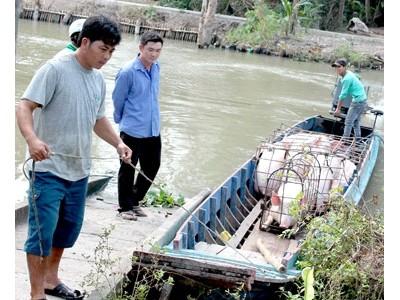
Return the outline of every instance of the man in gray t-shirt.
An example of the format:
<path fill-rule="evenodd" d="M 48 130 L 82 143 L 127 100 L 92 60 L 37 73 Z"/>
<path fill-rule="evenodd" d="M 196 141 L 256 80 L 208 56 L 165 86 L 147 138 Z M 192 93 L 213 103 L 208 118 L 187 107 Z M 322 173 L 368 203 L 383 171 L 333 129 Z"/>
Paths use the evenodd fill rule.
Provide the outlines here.
<path fill-rule="evenodd" d="M 93 131 L 101 138 L 116 148 L 119 155 L 124 162 L 129 163 L 133 152 L 123 142 L 104 115 L 104 103 L 106 90 L 104 78 L 98 70 L 110 59 L 115 48 L 119 44 L 121 37 L 117 24 L 103 16 L 88 18 L 83 27 L 79 41 L 80 48 L 73 54 L 50 60 L 37 71 L 18 105 L 16 115 L 19 128 L 27 143 L 30 156 L 34 162 L 31 168 L 31 191 L 29 198 L 28 236 L 24 248 L 26 252 L 31 288 L 31 299 L 45 299 L 45 294 L 67 299 L 82 299 L 83 295 L 80 291 L 69 288 L 58 279 L 58 269 L 64 249 L 73 246 L 80 232 L 83 220 L 87 181 L 90 169 L 90 151 Z"/>

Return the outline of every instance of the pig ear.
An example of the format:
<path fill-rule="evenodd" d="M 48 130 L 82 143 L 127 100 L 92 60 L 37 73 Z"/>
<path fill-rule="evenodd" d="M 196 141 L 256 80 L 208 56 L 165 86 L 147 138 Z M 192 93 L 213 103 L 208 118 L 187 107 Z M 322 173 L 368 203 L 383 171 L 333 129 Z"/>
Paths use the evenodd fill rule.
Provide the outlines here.
<path fill-rule="evenodd" d="M 280 200 L 281 200 L 279 196 L 278 196 L 276 192 L 272 191 L 271 201 L 272 205 L 277 206 L 281 205 L 280 204 Z"/>

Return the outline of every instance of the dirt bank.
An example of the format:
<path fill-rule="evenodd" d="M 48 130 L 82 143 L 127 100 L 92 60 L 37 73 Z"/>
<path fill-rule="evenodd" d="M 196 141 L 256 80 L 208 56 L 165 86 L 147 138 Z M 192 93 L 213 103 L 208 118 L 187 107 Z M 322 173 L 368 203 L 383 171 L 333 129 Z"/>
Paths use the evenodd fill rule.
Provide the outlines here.
<path fill-rule="evenodd" d="M 383 34 L 372 34 L 369 36 L 362 36 L 350 33 L 342 33 L 322 31 L 320 30 L 308 29 L 300 32 L 293 36 L 286 38 L 281 38 L 274 41 L 255 47 L 250 47 L 249 45 L 241 44 L 232 45 L 226 42 L 221 39 L 221 46 L 227 48 L 243 52 L 253 52 L 263 54 L 280 56 L 302 61 L 311 61 L 331 63 L 338 57 L 346 57 L 356 68 L 367 68 L 383 70 L 384 64 L 384 38 Z"/>
<path fill-rule="evenodd" d="M 383 70 L 384 64 L 384 28 L 372 29 L 371 36 L 365 36 L 349 33 L 330 32 L 312 29 L 304 30 L 299 30 L 297 34 L 288 38 L 283 38 L 254 47 L 243 44 L 232 45 L 224 40 L 224 34 L 231 28 L 237 26 L 246 20 L 243 18 L 217 15 L 215 37 L 212 46 L 221 47 L 239 51 L 270 55 L 277 55 L 303 61 L 315 61 L 331 63 L 338 57 L 345 57 L 355 66 L 361 68 L 369 68 Z M 54 0 L 43 5 L 42 9 L 65 12 L 82 15 L 90 15 L 102 13 L 110 15 L 121 21 L 135 23 L 139 20 L 143 24 L 152 24 L 156 27 L 181 28 L 197 31 L 200 17 L 200 13 L 156 6 L 157 1 L 149 0 L 140 0 L 127 2 L 123 1 L 89 0 Z M 24 0 L 23 6 L 33 7 L 33 0 Z"/>

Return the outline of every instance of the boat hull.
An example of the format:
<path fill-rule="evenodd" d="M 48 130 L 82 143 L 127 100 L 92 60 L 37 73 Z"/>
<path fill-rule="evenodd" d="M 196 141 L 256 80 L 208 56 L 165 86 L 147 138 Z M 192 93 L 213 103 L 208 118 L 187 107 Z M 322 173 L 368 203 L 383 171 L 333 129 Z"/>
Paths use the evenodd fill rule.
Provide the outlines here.
<path fill-rule="evenodd" d="M 218 187 L 192 212 L 188 218 L 177 231 L 173 239 L 159 246 L 163 249 L 161 254 L 156 255 L 159 262 L 167 271 L 207 281 L 219 281 L 219 286 L 223 283 L 228 286 L 243 281 L 249 291 L 253 285 L 272 283 L 282 284 L 293 281 L 300 276 L 300 271 L 295 266 L 300 250 L 301 235 L 290 239 L 283 239 L 272 233 L 259 230 L 263 209 L 260 192 L 255 189 L 255 174 L 260 153 L 256 153 Z M 343 195 L 346 200 L 358 204 L 362 197 L 376 162 L 379 150 L 379 138 L 373 134 L 373 129 L 368 127 L 362 127 L 363 142 L 360 154 L 349 156 L 357 162 L 357 167 Z M 319 116 L 313 116 L 285 130 L 272 137 L 272 143 L 278 143 L 286 136 L 290 135 L 299 130 L 313 134 L 322 134 L 339 139 L 344 126 L 343 122 Z M 136 251 L 134 255 L 140 257 L 141 262 L 154 258 L 154 252 Z M 267 249 L 261 255 L 260 241 L 263 241 Z"/>

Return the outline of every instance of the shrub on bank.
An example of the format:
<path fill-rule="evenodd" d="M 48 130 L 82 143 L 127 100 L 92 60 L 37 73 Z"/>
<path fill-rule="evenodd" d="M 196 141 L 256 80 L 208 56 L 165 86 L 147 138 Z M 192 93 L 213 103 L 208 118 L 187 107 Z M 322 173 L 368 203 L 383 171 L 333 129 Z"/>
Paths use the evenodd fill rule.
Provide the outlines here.
<path fill-rule="evenodd" d="M 307 226 L 307 235 L 303 243 L 298 263 L 298 267 L 302 269 L 310 267 L 314 269 L 314 285 L 315 299 L 333 300 L 338 299 L 346 300 L 355 299 L 384 299 L 384 234 L 383 215 L 379 214 L 374 216 L 368 215 L 352 204 L 346 201 L 340 196 L 334 195 L 331 209 L 325 216 L 314 218 Z M 302 282 L 298 281 L 299 293 L 295 294 L 285 292 L 289 299 L 302 299 L 305 288 Z"/>

